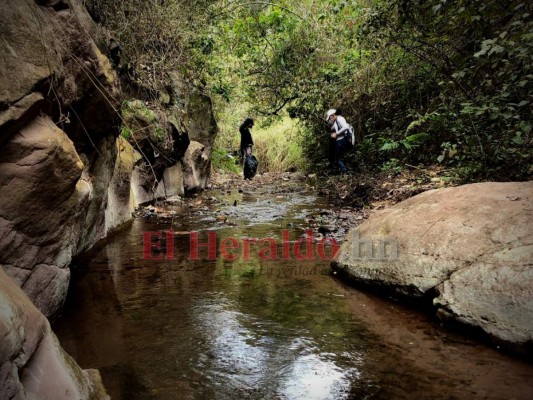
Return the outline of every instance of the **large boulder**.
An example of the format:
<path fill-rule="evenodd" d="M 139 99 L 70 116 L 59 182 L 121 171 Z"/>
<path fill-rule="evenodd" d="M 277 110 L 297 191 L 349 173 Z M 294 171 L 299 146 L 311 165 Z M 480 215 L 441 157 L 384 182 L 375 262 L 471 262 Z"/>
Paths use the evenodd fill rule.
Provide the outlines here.
<path fill-rule="evenodd" d="M 195 141 L 191 141 L 183 158 L 181 161 L 182 165 L 184 181 L 184 188 L 186 192 L 193 192 L 197 190 L 204 189 L 206 186 L 209 178 L 211 166 L 211 162 L 209 150 L 202 144 Z"/>
<path fill-rule="evenodd" d="M 533 182 L 516 183 L 481 183 L 425 192 L 383 211 L 377 212 L 361 225 L 350 231 L 332 267 L 343 277 L 357 283 L 394 291 L 398 294 L 415 299 L 425 297 L 432 297 L 439 316 L 478 328 L 504 343 L 518 345 L 522 350 L 533 343 L 533 212 L 531 206 L 533 198 Z"/>
<path fill-rule="evenodd" d="M 132 212 L 138 205 L 135 200 L 134 194 L 132 190 L 132 173 L 137 162 L 141 159 L 141 156 L 124 138 L 120 137 L 116 141 L 116 159 L 114 163 L 114 171 L 110 183 L 107 188 L 107 203 L 105 211 L 105 230 L 106 234 L 116 228 L 127 222 L 131 219 Z"/>
<path fill-rule="evenodd" d="M 6 0 L 0 4 L 0 33 L 2 40 L 0 55 L 5 67 L 0 70 L 0 264 L 26 292 L 37 307 L 49 318 L 57 315 L 66 296 L 70 274 L 68 268 L 73 256 L 85 251 L 130 218 L 133 207 L 129 187 L 129 177 L 133 168 L 129 153 L 120 151 L 119 134 L 120 116 L 117 112 L 120 94 L 117 77 L 109 62 L 96 45 L 96 28 L 79 0 L 60 1 Z"/>
<path fill-rule="evenodd" d="M 218 130 L 210 99 L 180 77 L 178 73 L 173 73 L 172 77 L 173 85 L 169 101 L 145 101 L 135 100 L 124 102 L 122 109 L 124 120 L 122 131 L 124 138 L 142 155 L 137 162 L 132 180 L 132 188 L 137 205 L 176 195 L 182 195 L 206 188 L 210 175 L 210 163 L 212 147 Z"/>
<path fill-rule="evenodd" d="M 76 251 L 77 233 L 81 230 L 84 214 L 84 208 L 88 206 L 90 198 L 90 183 L 82 179 L 83 163 L 77 153 L 71 140 L 47 117 L 37 117 L 6 143 L 0 152 L 0 262 L 27 292 L 43 313 L 50 316 L 57 311 L 64 300 L 68 284 L 69 273 L 66 269 Z"/>
<path fill-rule="evenodd" d="M 0 380 L 2 387 L 0 394 L 0 400 L 16 399 L 65 400 L 99 400 L 109 399 L 102 384 L 98 370 L 82 370 L 59 345 L 56 337 L 50 329 L 50 324 L 43 314 L 38 311 L 25 294 L 9 276 L 0 268 L 0 338 Z"/>
<path fill-rule="evenodd" d="M 181 162 L 163 170 L 163 177 L 158 181 L 155 180 L 149 167 L 145 167 L 136 166 L 131 177 L 131 188 L 134 208 L 157 200 L 165 199 L 169 197 L 185 195 L 184 182 L 184 177 Z"/>
<path fill-rule="evenodd" d="M 162 180 L 159 181 L 155 192 L 155 198 L 157 199 L 170 197 L 175 196 L 184 196 L 185 192 L 184 187 L 184 180 L 182 166 L 179 162 L 178 164 L 172 166 L 165 169 L 164 171 Z"/>
<path fill-rule="evenodd" d="M 218 131 L 218 127 L 213 110 L 213 106 L 211 98 L 203 93 L 201 89 L 192 85 L 177 72 L 173 72 L 170 76 L 172 83 L 171 98 L 171 102 L 174 106 L 174 118 L 180 121 L 190 140 L 198 142 L 204 145 L 206 153 L 210 155 Z"/>

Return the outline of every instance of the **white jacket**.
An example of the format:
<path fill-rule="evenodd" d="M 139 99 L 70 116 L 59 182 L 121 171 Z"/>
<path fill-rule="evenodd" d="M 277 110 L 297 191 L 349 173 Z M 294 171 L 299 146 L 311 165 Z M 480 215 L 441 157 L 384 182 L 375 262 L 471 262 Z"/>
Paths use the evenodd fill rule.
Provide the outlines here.
<path fill-rule="evenodd" d="M 345 134 L 349 129 L 349 125 L 345 119 L 345 118 L 339 115 L 338 115 L 334 124 L 335 129 L 337 136 L 336 140 L 338 141 L 344 139 L 345 135 Z"/>

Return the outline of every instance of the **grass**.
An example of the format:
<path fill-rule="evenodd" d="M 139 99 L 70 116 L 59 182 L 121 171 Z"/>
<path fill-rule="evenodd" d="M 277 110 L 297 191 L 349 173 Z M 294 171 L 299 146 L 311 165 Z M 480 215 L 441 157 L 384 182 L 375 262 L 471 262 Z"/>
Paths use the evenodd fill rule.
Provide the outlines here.
<path fill-rule="evenodd" d="M 121 134 L 123 138 L 127 140 L 128 139 L 131 137 L 131 131 L 127 127 L 123 125 L 121 129 Z"/>
<path fill-rule="evenodd" d="M 261 127 L 259 122 L 251 130 L 254 143 L 253 153 L 259 161 L 259 172 L 283 172 L 291 170 L 301 170 L 305 168 L 306 163 L 300 143 L 303 137 L 300 133 L 300 128 L 297 120 L 286 117 L 266 127 Z M 215 148 L 213 159 L 213 166 L 221 165 L 222 169 L 227 164 L 217 159 L 219 156 L 215 154 L 217 151 L 221 151 L 226 158 L 227 151 L 222 149 L 238 149 L 240 141 L 239 128 L 239 123 L 233 120 L 231 126 L 222 123 L 221 132 L 215 143 Z M 231 168 L 235 167 L 234 163 Z"/>

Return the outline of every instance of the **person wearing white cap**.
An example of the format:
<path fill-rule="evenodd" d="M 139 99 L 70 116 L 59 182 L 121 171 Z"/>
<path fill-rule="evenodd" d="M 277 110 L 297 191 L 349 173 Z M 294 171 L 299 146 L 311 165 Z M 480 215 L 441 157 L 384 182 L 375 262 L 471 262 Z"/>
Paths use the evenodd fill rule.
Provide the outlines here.
<path fill-rule="evenodd" d="M 332 139 L 336 140 L 335 147 L 335 158 L 336 162 L 341 170 L 341 173 L 345 174 L 349 174 L 349 173 L 343 161 L 344 150 L 345 150 L 347 144 L 347 140 L 346 136 L 348 132 L 350 127 L 345 118 L 340 115 L 337 115 L 337 109 L 329 109 L 326 114 L 326 121 L 330 123 L 335 131 L 330 134 Z"/>

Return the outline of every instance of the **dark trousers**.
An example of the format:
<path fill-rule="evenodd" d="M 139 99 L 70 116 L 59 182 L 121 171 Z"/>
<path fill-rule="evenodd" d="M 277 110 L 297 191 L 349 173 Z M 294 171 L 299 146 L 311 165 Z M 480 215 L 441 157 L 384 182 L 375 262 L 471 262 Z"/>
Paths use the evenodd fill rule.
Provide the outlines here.
<path fill-rule="evenodd" d="M 246 155 L 246 152 L 247 148 L 250 148 L 250 154 L 252 154 L 252 145 L 248 145 L 246 146 L 241 146 L 240 150 L 240 154 L 241 164 L 243 163 Z"/>
<path fill-rule="evenodd" d="M 346 147 L 346 138 L 342 138 L 344 139 L 338 140 L 336 141 L 335 154 L 335 159 L 337 164 L 341 170 L 342 173 L 346 173 L 347 169 L 343 161 L 345 149 Z"/>

